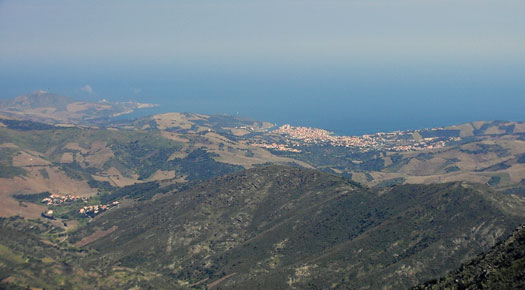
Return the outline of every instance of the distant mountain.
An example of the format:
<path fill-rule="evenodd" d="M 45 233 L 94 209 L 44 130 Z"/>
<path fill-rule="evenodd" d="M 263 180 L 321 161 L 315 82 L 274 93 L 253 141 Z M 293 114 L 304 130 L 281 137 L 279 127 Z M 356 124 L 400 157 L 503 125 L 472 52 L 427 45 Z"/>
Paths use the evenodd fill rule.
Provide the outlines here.
<path fill-rule="evenodd" d="M 416 287 L 413 289 L 525 289 L 525 226 L 520 226 L 508 239 L 500 242 L 489 251 L 479 255 L 468 263 L 462 265 L 459 269 L 454 271 L 443 278 L 431 281 Z"/>
<path fill-rule="evenodd" d="M 525 192 L 525 122 L 480 121 L 440 128 L 391 132 L 382 132 L 361 136 L 335 136 L 329 131 L 313 128 L 283 126 L 278 129 L 274 124 L 234 116 L 187 113 L 168 113 L 155 115 L 128 122 L 112 122 L 112 116 L 122 114 L 147 105 L 135 103 L 115 103 L 105 102 L 91 103 L 74 101 L 67 97 L 62 97 L 45 92 L 36 92 L 4 103 L 0 115 L 22 120 L 37 121 L 50 124 L 69 123 L 92 126 L 101 125 L 120 131 L 128 130 L 160 133 L 163 138 L 172 140 L 183 146 L 180 156 L 182 157 L 196 149 L 202 149 L 212 155 L 214 160 L 245 168 L 267 163 L 294 164 L 309 168 L 317 168 L 327 172 L 341 175 L 368 186 L 386 186 L 405 183 L 437 183 L 467 180 L 514 192 Z M 30 130 L 35 124 L 28 126 L 16 121 L 3 120 L 0 125 L 17 130 Z"/>
<path fill-rule="evenodd" d="M 482 121 L 447 127 L 397 132 L 380 132 L 372 135 L 356 136 L 335 136 L 325 130 L 313 128 L 297 127 L 285 130 L 276 127 L 269 123 L 228 116 L 211 116 L 187 113 L 167 113 L 137 120 L 130 128 L 144 130 L 159 130 L 164 137 L 176 140 L 200 140 L 195 143 L 218 155 L 219 160 L 248 168 L 254 165 L 269 162 L 279 163 L 293 162 L 304 167 L 313 167 L 328 172 L 345 176 L 357 182 L 371 186 L 386 186 L 403 183 L 437 183 L 467 180 L 505 189 L 525 185 L 525 122 Z"/>
<path fill-rule="evenodd" d="M 9 109 L 14 111 L 18 110 L 19 111 L 29 110 L 41 108 L 54 108 L 58 111 L 67 111 L 67 105 L 77 102 L 69 97 L 61 96 L 43 91 L 37 91 L 30 94 L 26 95 L 19 96 L 11 100 L 4 100 L 0 104 L 2 109 Z"/>
<path fill-rule="evenodd" d="M 133 110 L 156 106 L 152 104 L 145 104 L 133 102 L 108 102 L 103 100 L 95 103 L 91 102 L 77 101 L 69 97 L 54 94 L 43 91 L 37 91 L 30 94 L 19 96 L 10 100 L 2 100 L 0 103 L 0 114 L 34 121 L 52 123 L 66 123 L 95 125 L 101 122 L 106 123 L 106 119 L 133 112 Z"/>
<path fill-rule="evenodd" d="M 437 183 L 468 180 L 479 183 L 484 183 L 496 188 L 507 188 L 525 185 L 525 122 L 480 121 L 450 127 L 378 133 L 360 136 L 336 136 L 325 130 L 312 128 L 283 126 L 277 130 L 273 130 L 261 136 L 251 136 L 250 143 L 262 147 L 279 156 L 298 160 L 328 172 L 342 175 L 369 186 L 386 186 L 405 183 Z"/>
<path fill-rule="evenodd" d="M 33 205 L 23 207 L 10 196 L 14 194 L 28 194 L 46 192 L 63 195 L 70 193 L 94 197 L 100 191 L 139 183 L 163 180 L 174 183 L 180 183 L 213 177 L 239 170 L 269 163 L 315 168 L 373 187 L 387 187 L 398 184 L 425 184 L 464 181 L 480 183 L 514 194 L 525 195 L 525 136 L 521 122 L 478 122 L 451 127 L 447 129 L 430 129 L 425 131 L 382 133 L 375 136 L 362 136 L 358 138 L 379 146 L 375 149 L 310 143 L 281 134 L 273 124 L 234 116 L 187 113 L 166 113 L 124 122 L 105 123 L 107 127 L 97 128 L 90 118 L 81 119 L 89 126 L 56 124 L 52 122 L 35 122 L 32 114 L 23 112 L 10 116 L 0 115 L 0 195 L 5 197 L 0 215 L 9 216 L 18 214 L 28 217 L 38 217 L 44 209 Z M 382 142 L 393 144 L 407 144 L 423 137 L 436 144 L 445 144 L 441 147 L 402 151 L 390 151 L 380 146 Z M 28 99 L 29 106 L 40 106 L 30 104 L 34 99 L 68 103 L 70 99 L 41 92 Z M 25 99 L 21 97 L 17 103 L 21 107 Z M 450 138 L 461 138 L 446 142 Z M 469 132 L 477 135 L 468 137 Z"/>
<path fill-rule="evenodd" d="M 43 192 L 62 195 L 71 194 L 87 197 L 96 197 L 98 192 L 104 192 L 132 184 L 164 180 L 174 183 L 181 183 L 209 178 L 244 169 L 240 166 L 215 160 L 216 154 L 205 150 L 188 139 L 174 140 L 164 137 L 159 130 L 130 130 L 124 129 L 84 128 L 76 126 L 63 127 L 25 120 L 7 119 L 0 118 L 0 216 L 22 215 L 26 217 L 37 218 L 45 208 L 33 204 L 21 205 L 12 196 L 16 194 L 33 194 Z"/>

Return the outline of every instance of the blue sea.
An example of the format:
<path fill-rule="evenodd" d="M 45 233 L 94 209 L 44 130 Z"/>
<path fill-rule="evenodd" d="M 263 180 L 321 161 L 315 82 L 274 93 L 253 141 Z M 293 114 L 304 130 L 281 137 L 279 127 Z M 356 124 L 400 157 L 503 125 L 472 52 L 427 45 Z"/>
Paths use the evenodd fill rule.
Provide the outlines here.
<path fill-rule="evenodd" d="M 11 69 L 0 68 L 0 98 L 12 98 L 38 89 L 87 100 L 135 101 L 160 104 L 159 108 L 144 110 L 141 114 L 175 111 L 209 114 L 230 114 L 281 124 L 309 126 L 328 129 L 343 135 L 358 135 L 383 131 L 428 128 L 481 120 L 502 120 L 525 121 L 525 66 L 508 64 L 452 64 L 448 65 L 430 64 L 408 65 L 398 63 L 381 65 L 332 66 L 258 67 L 201 66 L 195 67 L 171 65 L 135 67 L 131 66 L 37 67 L 24 66 Z"/>

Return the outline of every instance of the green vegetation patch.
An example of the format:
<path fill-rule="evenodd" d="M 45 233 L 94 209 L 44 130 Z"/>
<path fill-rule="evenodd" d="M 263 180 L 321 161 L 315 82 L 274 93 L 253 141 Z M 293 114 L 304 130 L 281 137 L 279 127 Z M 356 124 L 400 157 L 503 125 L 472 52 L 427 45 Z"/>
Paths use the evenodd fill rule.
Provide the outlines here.
<path fill-rule="evenodd" d="M 57 127 L 50 125 L 42 123 L 33 122 L 28 120 L 16 120 L 0 119 L 0 121 L 6 125 L 8 129 L 24 131 L 37 130 L 48 130 L 57 129 Z"/>
<path fill-rule="evenodd" d="M 495 171 L 499 171 L 507 169 L 511 167 L 510 165 L 506 164 L 506 162 L 502 162 L 488 167 L 476 170 L 474 171 L 478 172 Z"/>
<path fill-rule="evenodd" d="M 179 151 L 182 147 L 182 145 L 171 140 L 162 137 L 157 133 L 150 132 L 146 133 L 132 135 L 128 138 L 115 139 L 109 145 L 115 154 L 115 158 L 104 167 L 114 166 L 115 162 L 119 162 L 125 167 L 134 169 L 135 173 L 139 175 L 139 180 L 143 180 L 148 178 L 155 172 L 160 169 L 165 169 L 169 158 L 173 153 Z M 122 173 L 125 174 L 127 170 L 123 170 Z"/>
<path fill-rule="evenodd" d="M 61 229 L 39 220 L 30 220 L 17 217 L 11 218 L 0 218 L 0 282 L 0 289 L 27 289 L 34 288 L 57 289 L 98 289 L 97 280 L 89 276 L 83 271 L 78 271 L 77 262 L 82 254 L 65 241 L 66 233 Z M 11 278 L 6 281 L 7 276 Z"/>
<path fill-rule="evenodd" d="M 387 167 L 386 170 L 389 172 L 396 172 L 402 168 L 402 167 L 410 162 L 410 160 L 411 159 L 407 158 L 404 159 L 402 154 L 397 153 L 395 154 L 390 156 L 391 160 L 392 160 L 392 164 Z"/>
<path fill-rule="evenodd" d="M 25 169 L 18 167 L 12 166 L 12 162 L 13 158 L 19 151 L 18 149 L 10 148 L 0 148 L 0 178 L 11 178 L 17 176 L 25 176 L 27 173 Z"/>
<path fill-rule="evenodd" d="M 148 199 L 159 192 L 159 184 L 156 182 L 147 182 L 143 183 L 139 183 L 127 186 L 117 189 L 111 193 L 103 194 L 99 196 L 101 203 L 105 204 L 109 202 L 125 198 L 142 199 Z"/>
<path fill-rule="evenodd" d="M 92 174 L 96 174 L 99 170 L 97 168 L 89 167 L 85 168 L 81 166 L 80 165 L 80 164 L 76 162 L 71 162 L 73 163 L 61 163 L 60 166 L 61 170 L 68 176 L 73 179 L 80 180 L 91 180 L 92 178 Z"/>
<path fill-rule="evenodd" d="M 445 167 L 445 172 L 448 173 L 460 171 L 460 168 L 457 166 L 451 166 L 446 168 Z"/>
<path fill-rule="evenodd" d="M 26 260 L 21 256 L 16 254 L 7 247 L 1 244 L 0 245 L 0 260 L 3 261 L 7 262 L 9 264 L 22 264 L 26 262 Z"/>
<path fill-rule="evenodd" d="M 0 162 L 6 162 L 4 163 L 12 164 L 12 160 L 15 155 L 19 152 L 19 150 L 14 148 L 0 148 Z"/>
<path fill-rule="evenodd" d="M 216 161 L 212 158 L 218 156 L 218 155 L 210 153 L 202 149 L 198 149 L 193 151 L 184 158 L 182 159 L 177 158 L 169 162 L 169 169 L 173 169 L 177 172 L 186 175 L 188 180 L 198 180 L 207 179 L 223 175 L 237 171 L 242 170 L 243 166 L 228 164 Z"/>
<path fill-rule="evenodd" d="M 492 176 L 488 182 L 488 185 L 493 186 L 497 186 L 501 181 L 501 176 Z"/>
<path fill-rule="evenodd" d="M 455 137 L 459 137 L 461 132 L 460 130 L 455 130 L 449 129 L 451 130 L 429 130 L 419 131 L 419 134 L 424 138 L 436 138 L 434 137 L 442 138 Z"/>
<path fill-rule="evenodd" d="M 362 170 L 371 171 L 379 171 L 383 169 L 384 167 L 384 159 L 380 158 L 378 158 L 376 159 L 368 160 L 362 163 L 360 167 Z"/>
<path fill-rule="evenodd" d="M 396 185 L 400 185 L 404 183 L 406 179 L 407 178 L 401 177 L 396 177 L 398 178 L 394 178 L 382 181 L 377 184 L 376 187 L 380 188 L 383 187 L 391 187 Z"/>
<path fill-rule="evenodd" d="M 49 197 L 51 194 L 48 192 L 40 192 L 42 193 L 28 194 L 16 194 L 12 196 L 18 201 L 25 202 L 39 203 L 43 200 L 42 199 Z"/>
<path fill-rule="evenodd" d="M 273 150 L 270 150 L 273 154 L 288 157 L 308 163 L 318 168 L 327 167 L 342 168 L 346 168 L 351 171 L 366 170 L 373 170 L 378 171 L 384 168 L 384 161 L 381 157 L 385 152 L 374 151 L 362 152 L 361 151 L 343 147 L 333 146 L 312 145 L 297 147 L 302 152 L 289 152 Z"/>
<path fill-rule="evenodd" d="M 92 188 L 98 188 L 99 190 L 106 191 L 110 190 L 114 188 L 108 181 L 100 181 L 92 179 L 88 181 L 88 185 Z"/>
<path fill-rule="evenodd" d="M 40 171 L 38 171 L 43 178 L 45 179 L 49 179 L 49 175 L 46 169 L 44 168 L 40 169 L 38 170 Z"/>
<path fill-rule="evenodd" d="M 523 195 L 525 196 L 525 187 L 524 185 L 516 187 L 507 189 L 504 191 L 506 194 L 510 194 Z"/>
<path fill-rule="evenodd" d="M 513 234 L 504 241 L 498 242 L 491 250 L 486 253 L 480 254 L 469 262 L 462 265 L 457 269 L 441 279 L 434 279 L 416 287 L 413 289 L 525 289 L 525 226 L 520 226 Z"/>
<path fill-rule="evenodd" d="M 28 172 L 24 169 L 19 167 L 15 167 L 10 165 L 5 165 L 7 164 L 0 163 L 0 178 L 12 178 L 18 176 L 25 176 L 27 173 Z"/>
<path fill-rule="evenodd" d="M 364 173 L 364 174 L 366 178 L 367 182 L 370 182 L 374 180 L 373 176 L 369 173 L 367 172 Z"/>
<path fill-rule="evenodd" d="M 461 152 L 469 154 L 480 154 L 495 153 L 500 157 L 504 157 L 509 155 L 510 154 L 509 150 L 505 148 L 498 144 L 490 144 L 478 143 L 476 144 L 477 148 L 475 149 L 460 149 L 460 153 Z"/>
<path fill-rule="evenodd" d="M 427 153 L 419 153 L 415 158 L 422 161 L 426 161 L 430 160 L 434 157 L 434 153 L 433 152 L 429 152 Z"/>
<path fill-rule="evenodd" d="M 80 130 L 71 128 L 58 130 L 57 127 L 53 130 L 33 131 L 29 132 L 25 131 L 11 130 L 4 128 L 0 128 L 0 142 L 7 143 L 13 143 L 21 148 L 25 148 L 39 152 L 45 152 L 51 148 L 51 147 L 64 144 L 64 139 L 74 140 L 73 136 Z"/>

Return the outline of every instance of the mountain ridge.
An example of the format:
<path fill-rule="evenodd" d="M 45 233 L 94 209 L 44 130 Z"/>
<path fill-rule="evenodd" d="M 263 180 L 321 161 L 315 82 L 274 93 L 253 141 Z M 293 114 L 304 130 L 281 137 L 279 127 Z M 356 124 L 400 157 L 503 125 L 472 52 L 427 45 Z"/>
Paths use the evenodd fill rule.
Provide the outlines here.
<path fill-rule="evenodd" d="M 110 102 L 103 100 L 96 102 L 91 102 L 76 100 L 70 97 L 55 94 L 40 90 L 29 94 L 19 96 L 13 99 L 5 99 L 0 102 L 0 113 L 12 117 L 26 119 L 31 121 L 42 122 L 53 124 L 69 124 L 97 126 L 107 124 L 112 118 L 131 113 L 137 109 L 150 108 L 158 106 L 153 104 L 146 104 L 135 102 Z"/>
<path fill-rule="evenodd" d="M 288 288 L 292 289 L 347 288 L 406 288 L 440 277 L 493 245 L 523 221 L 525 209 L 523 182 L 525 175 L 525 134 L 518 122 L 475 122 L 448 128 L 380 133 L 363 136 L 334 136 L 331 132 L 315 128 L 284 126 L 232 116 L 188 113 L 165 113 L 133 120 L 114 122 L 109 118 L 91 119 L 93 110 L 80 119 L 84 123 L 60 124 L 56 119 L 41 124 L 30 114 L 0 117 L 0 216 L 0 232 L 13 232 L 13 240 L 0 238 L 0 278 L 11 284 L 49 288 L 81 286 L 87 288 L 193 288 L 244 289 Z M 40 110 L 34 114 L 49 114 L 58 110 Z M 75 273 L 71 282 L 66 282 L 65 274 Z"/>
<path fill-rule="evenodd" d="M 142 205 L 120 217 L 121 211 L 109 212 L 105 219 L 91 224 L 88 228 L 110 228 L 116 226 L 116 230 L 87 245 L 100 253 L 108 263 L 128 267 L 141 265 L 151 271 L 156 268 L 162 273 L 177 280 L 190 274 L 189 284 L 206 279 L 211 282 L 235 273 L 220 283 L 222 289 L 231 289 L 288 287 L 308 288 L 335 283 L 343 288 L 361 285 L 396 285 L 395 289 L 411 286 L 429 275 L 426 271 L 444 273 L 444 265 L 458 265 L 463 259 L 491 246 L 503 235 L 511 231 L 520 218 L 502 211 L 483 195 L 478 187 L 460 183 L 437 185 L 406 185 L 394 187 L 382 193 L 356 187 L 340 178 L 299 168 L 284 168 L 280 165 L 252 169 L 205 182 L 195 188 L 162 197 L 148 206 Z M 161 264 L 168 266 L 172 255 L 179 258 L 174 268 L 183 267 L 176 275 L 170 274 L 171 268 L 162 268 Z M 273 192 L 270 199 L 264 198 L 252 205 L 261 210 L 250 210 L 249 201 Z M 307 265 L 308 278 L 294 274 Z M 383 273 L 383 279 L 375 282 L 372 274 Z M 263 178 L 265 187 L 259 188 L 256 178 Z M 454 246 L 438 259 L 436 255 L 452 245 Z M 295 174 L 302 185 L 288 179 Z M 279 179 L 281 174 L 287 177 L 283 184 Z M 347 268 L 347 275 L 335 274 Z M 141 221 L 140 227 L 133 227 L 137 220 Z M 286 283 L 290 278 L 295 281 L 291 286 Z M 304 174 L 316 181 L 312 184 Z M 451 228 L 446 232 L 441 232 L 440 228 Z M 497 194 L 497 200 L 507 198 Z M 385 261 L 390 261 L 390 267 L 385 267 Z M 461 239 L 457 244 L 449 240 Z M 422 273 L 412 277 L 411 272 Z M 488 225 L 483 221 L 493 219 Z M 365 257 L 375 257 L 367 262 Z M 240 206 L 242 200 L 249 203 Z M 325 181 L 319 185 L 318 178 Z M 121 245 L 114 249 L 113 243 Z M 160 248 L 163 256 L 158 258 Z"/>
<path fill-rule="evenodd" d="M 499 242 L 487 252 L 480 254 L 467 263 L 462 264 L 460 268 L 453 271 L 446 276 L 438 280 L 433 280 L 413 288 L 414 289 L 519 289 L 525 288 L 525 266 L 525 226 L 521 225 L 506 239 Z"/>
<path fill-rule="evenodd" d="M 163 181 L 178 183 L 211 177 L 236 170 L 272 163 L 314 168 L 341 176 L 372 187 L 382 187 L 407 183 L 439 183 L 466 180 L 485 184 L 515 194 L 525 194 L 525 135 L 519 130 L 523 124 L 503 122 L 475 122 L 436 130 L 382 133 L 376 136 L 345 139 L 333 139 L 328 131 L 319 129 L 287 126 L 284 131 L 271 123 L 231 116 L 188 113 L 165 113 L 123 122 L 109 123 L 100 127 L 88 120 L 88 125 L 41 123 L 18 117 L 0 118 L 0 177 L 4 186 L 0 186 L 0 192 L 5 196 L 46 192 L 59 195 L 72 194 L 94 197 L 112 187 L 118 188 L 136 183 Z M 428 138 L 432 144 L 444 144 L 444 147 L 410 151 L 369 150 L 323 143 L 326 138 L 335 142 L 343 140 L 370 143 L 386 142 L 392 146 L 404 146 L 408 137 L 411 143 Z M 17 214 L 36 217 L 40 214 L 33 204 L 26 208 L 19 206 L 13 198 L 7 198 L 0 207 L 7 209 L 0 214 L 6 216 Z M 463 138 L 456 142 L 449 138 Z"/>

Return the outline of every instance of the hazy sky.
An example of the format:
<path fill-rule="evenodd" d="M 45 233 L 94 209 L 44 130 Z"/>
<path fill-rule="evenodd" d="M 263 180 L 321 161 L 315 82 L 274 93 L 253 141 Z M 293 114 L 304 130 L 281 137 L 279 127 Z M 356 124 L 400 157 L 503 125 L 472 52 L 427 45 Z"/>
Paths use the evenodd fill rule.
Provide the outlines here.
<path fill-rule="evenodd" d="M 525 0 L 329 0 L 317 1 L 305 0 L 279 1 L 229 0 L 148 1 L 112 0 L 97 1 L 51 0 L 44 1 L 8 0 L 0 2 L 0 61 L 60 62 L 129 62 L 145 63 L 188 62 L 193 63 L 210 62 L 243 64 L 322 63 L 334 63 L 374 60 L 380 62 L 394 59 L 412 61 L 496 61 L 523 60 L 525 56 Z"/>
<path fill-rule="evenodd" d="M 42 89 L 79 98 L 119 100 L 135 100 L 165 104 L 165 110 L 237 114 L 263 120 L 321 127 L 351 134 L 391 129 L 416 128 L 481 120 L 525 120 L 525 0 L 260 0 L 190 0 L 186 1 L 80 0 L 0 0 L 0 98 L 10 98 L 38 89 Z"/>

